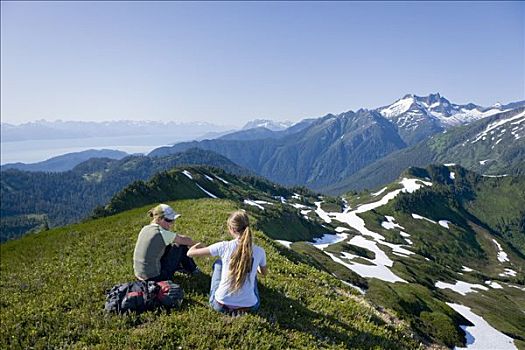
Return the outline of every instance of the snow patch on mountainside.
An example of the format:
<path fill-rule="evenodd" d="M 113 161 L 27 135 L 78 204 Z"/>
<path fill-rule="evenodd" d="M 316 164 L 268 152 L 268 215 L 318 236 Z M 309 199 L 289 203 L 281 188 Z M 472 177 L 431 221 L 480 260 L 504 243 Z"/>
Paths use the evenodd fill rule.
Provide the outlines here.
<path fill-rule="evenodd" d="M 214 175 L 217 179 L 221 181 L 225 184 L 229 184 L 229 182 L 228 182 L 222 178 L 216 175 Z"/>
<path fill-rule="evenodd" d="M 305 205 L 297 203 L 290 203 L 289 205 L 297 209 L 309 209 L 309 207 Z"/>
<path fill-rule="evenodd" d="M 432 186 L 432 182 L 420 180 L 421 179 L 413 179 L 403 178 L 401 182 L 400 182 L 404 187 L 401 192 L 413 193 L 424 185 L 427 186 Z"/>
<path fill-rule="evenodd" d="M 351 263 L 347 263 L 340 258 L 329 252 L 324 252 L 328 255 L 336 262 L 357 273 L 361 276 L 371 278 L 376 278 L 384 281 L 393 283 L 397 282 L 401 282 L 405 283 L 407 282 L 396 275 L 388 268 L 386 264 L 382 264 L 381 255 L 378 257 L 376 254 L 376 259 L 370 261 L 376 265 L 370 265 Z M 379 249 L 374 249 L 378 247 L 371 244 L 371 250 L 375 253 L 376 251 L 381 252 L 383 251 Z M 366 242 L 362 243 L 371 242 L 365 239 Z M 356 245 L 354 240 L 352 244 Z"/>
<path fill-rule="evenodd" d="M 417 214 L 411 213 L 413 214 L 411 214 L 414 219 L 421 220 L 425 220 L 434 224 L 439 224 L 441 226 L 445 228 L 449 229 L 449 225 L 451 222 L 447 220 L 440 220 L 436 223 L 436 221 L 430 219 Z"/>
<path fill-rule="evenodd" d="M 479 141 L 485 141 L 490 137 L 489 134 L 493 134 L 499 131 L 500 135 L 504 134 L 506 131 L 506 126 L 505 125 L 510 123 L 511 127 L 515 125 L 521 124 L 525 122 L 525 111 L 518 114 L 509 118 L 508 118 L 491 123 L 485 128 L 485 130 L 479 133 L 471 143 L 475 143 Z M 512 135 L 514 135 L 515 139 L 519 139 L 522 135 L 518 134 L 519 127 L 514 127 Z M 505 126 L 505 128 L 501 127 Z M 495 137 L 491 138 L 494 139 Z"/>
<path fill-rule="evenodd" d="M 483 119 L 499 113 L 504 112 L 501 110 L 496 108 L 484 111 L 479 110 L 474 108 L 475 109 L 460 108 L 458 111 L 448 116 L 439 115 L 439 114 L 431 112 L 431 114 L 438 118 L 444 125 L 451 126 L 455 126 L 464 124 L 468 124 L 477 120 Z"/>
<path fill-rule="evenodd" d="M 498 249 L 498 253 L 497 257 L 500 262 L 507 262 L 509 261 L 507 253 L 503 251 L 503 250 L 500 244 L 494 239 L 492 239 L 493 241 L 496 245 Z"/>
<path fill-rule="evenodd" d="M 264 207 L 263 206 L 259 204 L 254 201 L 246 199 L 244 201 L 245 204 L 257 207 L 262 210 L 264 210 Z"/>
<path fill-rule="evenodd" d="M 489 285 L 491 288 L 496 289 L 503 289 L 503 287 L 498 283 L 494 281 L 488 280 L 484 282 L 486 283 L 485 284 Z"/>
<path fill-rule="evenodd" d="M 438 223 L 439 225 L 448 229 L 449 229 L 449 226 L 450 222 L 446 220 L 439 220 Z"/>
<path fill-rule="evenodd" d="M 469 293 L 476 292 L 478 291 L 474 289 L 484 290 L 488 290 L 488 288 L 482 285 L 478 284 L 474 284 L 461 281 L 456 281 L 456 283 L 454 284 L 447 283 L 445 282 L 437 281 L 435 284 L 436 287 L 440 289 L 450 289 L 462 295 L 465 295 Z"/>
<path fill-rule="evenodd" d="M 517 274 L 517 272 L 509 268 L 505 268 L 503 273 L 500 273 L 499 276 L 506 277 L 504 276 L 508 276 L 515 277 Z"/>
<path fill-rule="evenodd" d="M 288 248 L 289 250 L 291 247 L 292 242 L 284 240 L 275 240 L 275 241 Z"/>
<path fill-rule="evenodd" d="M 282 122 L 278 121 L 274 121 L 266 119 L 256 119 L 254 120 L 249 122 L 244 125 L 242 129 L 244 130 L 263 127 L 270 130 L 275 131 L 283 130 L 293 125 L 293 123 L 288 121 Z"/>
<path fill-rule="evenodd" d="M 197 186 L 198 187 L 209 196 L 212 198 L 218 198 L 218 197 L 211 193 L 206 190 L 198 184 L 196 184 Z"/>
<path fill-rule="evenodd" d="M 422 186 L 431 186 L 433 183 L 417 179 L 403 178 L 399 183 L 403 185 L 403 189 L 398 189 L 386 194 L 378 201 L 361 205 L 356 210 L 346 210 L 342 213 L 338 212 L 332 212 L 328 213 L 323 210 L 321 206 L 321 201 L 315 203 L 317 208 L 315 212 L 322 219 L 329 224 L 333 219 L 342 222 L 361 233 L 361 235 L 353 237 L 348 243 L 357 246 L 373 251 L 375 255 L 375 259 L 360 258 L 368 261 L 374 265 L 366 264 L 362 264 L 351 260 L 354 256 L 345 252 L 338 256 L 332 253 L 326 252 L 333 260 L 339 263 L 357 273 L 363 277 L 376 278 L 389 282 L 402 282 L 406 283 L 406 281 L 393 273 L 390 269 L 394 263 L 388 256 L 378 245 L 386 246 L 392 249 L 393 254 L 406 257 L 415 253 L 406 249 L 402 245 L 386 242 L 384 237 L 380 234 L 372 231 L 367 228 L 363 219 L 357 214 L 366 212 L 387 204 L 390 200 L 396 197 L 400 192 L 413 192 L 417 190 Z M 386 225 L 392 224 L 395 228 L 394 217 L 387 217 Z"/>
<path fill-rule="evenodd" d="M 514 344 L 514 340 L 508 336 L 500 332 L 494 328 L 485 320 L 480 316 L 472 312 L 470 308 L 463 305 L 452 303 L 448 303 L 446 304 L 460 314 L 473 324 L 475 326 L 460 326 L 466 332 L 466 348 L 455 347 L 455 350 L 461 350 L 465 349 L 472 350 L 485 350 L 489 349 L 510 350 L 518 349 Z"/>
<path fill-rule="evenodd" d="M 417 214 L 411 213 L 413 214 L 411 214 L 414 219 L 421 220 L 425 220 L 434 224 L 436 224 L 436 222 L 435 221 L 422 216 Z"/>
<path fill-rule="evenodd" d="M 318 216 L 324 221 L 331 224 L 332 220 L 327 212 L 324 211 L 321 207 L 322 200 L 317 202 L 314 202 L 317 208 L 315 211 Z"/>
<path fill-rule="evenodd" d="M 343 241 L 348 238 L 348 234 L 343 233 L 339 233 L 337 234 L 326 234 L 319 238 L 315 238 L 313 243 L 312 244 L 319 249 L 323 250 L 324 249 L 330 245 L 333 244 Z"/>
<path fill-rule="evenodd" d="M 398 228 L 403 229 L 405 228 L 394 222 L 395 220 L 395 218 L 391 216 L 386 216 L 384 217 L 388 220 L 387 221 L 383 221 L 381 224 L 382 227 L 389 230 L 397 227 Z"/>
<path fill-rule="evenodd" d="M 383 188 L 377 192 L 373 193 L 370 193 L 372 194 L 370 195 L 375 197 L 383 193 L 387 188 L 388 187 L 385 187 Z"/>

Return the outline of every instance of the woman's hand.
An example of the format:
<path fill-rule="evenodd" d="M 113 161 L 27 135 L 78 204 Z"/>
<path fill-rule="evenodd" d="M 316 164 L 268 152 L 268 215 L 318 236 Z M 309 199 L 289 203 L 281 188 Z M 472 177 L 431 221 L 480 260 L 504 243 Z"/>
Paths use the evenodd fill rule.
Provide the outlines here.
<path fill-rule="evenodd" d="M 267 266 L 258 266 L 257 271 L 260 274 L 264 277 L 267 275 L 268 269 L 267 271 Z"/>
<path fill-rule="evenodd" d="M 193 249 L 197 249 L 206 247 L 203 243 L 199 242 L 195 244 L 190 248 Z"/>

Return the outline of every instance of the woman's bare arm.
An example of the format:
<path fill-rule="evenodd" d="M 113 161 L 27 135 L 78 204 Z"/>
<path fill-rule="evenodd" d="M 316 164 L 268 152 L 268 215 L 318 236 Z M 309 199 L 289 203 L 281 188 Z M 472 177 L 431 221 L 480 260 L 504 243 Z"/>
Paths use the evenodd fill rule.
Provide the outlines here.
<path fill-rule="evenodd" d="M 211 256 L 211 254 L 209 248 L 200 242 L 190 247 L 187 253 L 188 258 L 189 257 L 194 257 Z"/>

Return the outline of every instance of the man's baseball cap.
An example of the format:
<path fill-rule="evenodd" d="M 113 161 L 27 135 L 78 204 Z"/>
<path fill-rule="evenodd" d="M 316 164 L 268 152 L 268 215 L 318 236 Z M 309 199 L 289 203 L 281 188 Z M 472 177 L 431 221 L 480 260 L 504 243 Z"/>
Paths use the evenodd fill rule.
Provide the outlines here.
<path fill-rule="evenodd" d="M 169 220 L 174 220 L 180 216 L 181 215 L 174 210 L 168 205 L 166 204 L 160 204 L 153 209 L 153 213 L 155 216 L 159 216 L 165 218 Z"/>

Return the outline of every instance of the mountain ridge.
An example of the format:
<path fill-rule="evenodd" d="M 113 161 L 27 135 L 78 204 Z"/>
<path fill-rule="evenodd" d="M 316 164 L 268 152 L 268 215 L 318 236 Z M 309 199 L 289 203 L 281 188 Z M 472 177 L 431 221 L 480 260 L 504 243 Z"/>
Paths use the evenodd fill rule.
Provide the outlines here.
<path fill-rule="evenodd" d="M 178 152 L 191 147 L 196 147 L 215 151 L 262 176 L 284 185 L 304 185 L 316 190 L 322 190 L 349 177 L 361 169 L 396 151 L 412 146 L 441 133 L 456 129 L 455 124 L 470 125 L 493 115 L 509 112 L 502 111 L 503 106 L 485 108 L 474 104 L 458 105 L 451 103 L 439 94 L 433 94 L 423 97 L 410 94 L 388 106 L 372 109 L 360 109 L 356 112 L 350 111 L 336 115 L 332 114 L 301 124 L 299 123 L 287 129 L 275 132 L 268 129 L 250 129 L 224 136 L 219 139 L 179 143 L 171 147 L 161 147 L 149 153 L 150 156 L 166 155 L 172 152 Z M 406 100 L 413 101 L 396 111 L 395 105 Z M 525 103 L 520 101 L 506 106 L 518 106 Z M 291 128 L 300 124 L 300 131 Z M 384 113 L 389 107 L 392 113 Z M 289 130 L 286 137 L 281 136 Z"/>
<path fill-rule="evenodd" d="M 406 168 L 412 166 L 424 167 L 432 163 L 456 163 L 488 175 L 522 174 L 525 167 L 525 116 L 523 115 L 525 108 L 519 108 L 514 110 L 500 113 L 477 121 L 467 125 L 451 129 L 445 133 L 437 134 L 431 138 L 413 146 L 394 152 L 381 159 L 361 169 L 346 179 L 332 184 L 318 190 L 333 194 L 339 194 L 352 190 L 373 189 L 394 180 Z"/>
<path fill-rule="evenodd" d="M 315 189 L 316 185 L 332 181 L 331 177 L 325 179 L 327 171 L 333 176 L 343 176 L 347 173 L 360 167 L 373 159 L 380 158 L 391 150 L 399 149 L 405 146 L 404 142 L 398 137 L 392 125 L 374 111 L 361 110 L 355 113 L 350 111 L 339 118 L 330 114 L 313 122 L 307 127 L 284 138 L 275 139 L 237 140 L 206 140 L 199 142 L 180 143 L 170 147 L 163 147 L 150 152 L 149 156 L 160 156 L 196 147 L 212 150 L 253 171 L 276 182 L 286 185 L 307 185 Z M 349 165 L 345 163 L 325 160 L 334 157 L 344 158 L 347 152 L 356 155 L 355 161 Z M 368 145 L 374 145 L 373 150 L 364 152 Z"/>
<path fill-rule="evenodd" d="M 1 170 L 15 169 L 25 171 L 30 171 L 59 172 L 71 170 L 79 164 L 92 158 L 106 158 L 118 160 L 130 155 L 128 153 L 116 150 L 104 149 L 98 150 L 90 149 L 85 151 L 69 153 L 62 155 L 50 158 L 44 161 L 40 162 L 26 164 L 21 162 L 15 163 L 9 163 L 5 164 L 0 167 Z"/>

